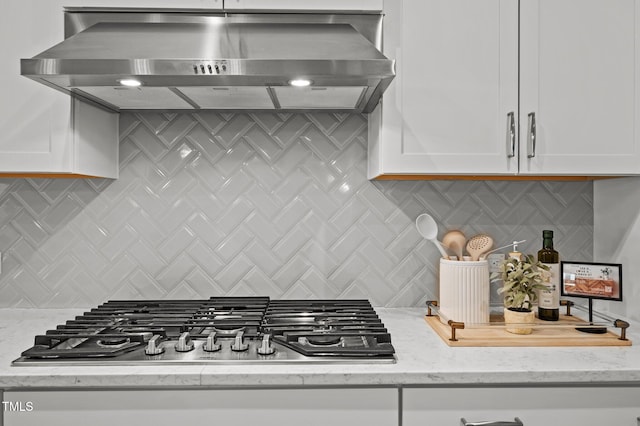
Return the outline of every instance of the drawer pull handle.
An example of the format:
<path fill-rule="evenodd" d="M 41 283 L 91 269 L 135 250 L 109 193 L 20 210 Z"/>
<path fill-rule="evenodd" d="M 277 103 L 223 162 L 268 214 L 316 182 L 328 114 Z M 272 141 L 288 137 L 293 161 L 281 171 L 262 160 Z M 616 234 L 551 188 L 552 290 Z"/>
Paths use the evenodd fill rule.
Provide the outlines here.
<path fill-rule="evenodd" d="M 516 417 L 513 421 L 488 421 L 472 422 L 468 422 L 463 418 L 461 418 L 460 426 L 525 426 L 520 419 Z"/>

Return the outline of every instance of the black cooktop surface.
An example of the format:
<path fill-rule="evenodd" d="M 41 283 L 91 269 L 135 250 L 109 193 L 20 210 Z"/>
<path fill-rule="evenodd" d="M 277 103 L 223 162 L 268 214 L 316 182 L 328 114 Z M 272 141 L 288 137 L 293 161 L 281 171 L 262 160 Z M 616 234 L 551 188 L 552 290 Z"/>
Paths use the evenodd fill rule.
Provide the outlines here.
<path fill-rule="evenodd" d="M 213 297 L 206 300 L 133 300 L 109 301 L 35 338 L 34 346 L 24 351 L 14 365 L 49 365 L 55 362 L 63 365 L 124 363 L 124 364 L 244 362 L 342 362 L 393 362 L 395 358 L 390 335 L 368 300 L 271 300 L 267 297 Z"/>

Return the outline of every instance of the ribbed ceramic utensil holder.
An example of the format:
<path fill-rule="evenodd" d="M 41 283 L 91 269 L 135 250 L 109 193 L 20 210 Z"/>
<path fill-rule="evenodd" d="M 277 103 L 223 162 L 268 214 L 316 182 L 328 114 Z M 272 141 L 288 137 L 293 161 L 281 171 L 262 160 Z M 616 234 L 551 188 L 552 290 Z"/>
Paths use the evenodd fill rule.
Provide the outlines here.
<path fill-rule="evenodd" d="M 441 258 L 440 263 L 439 290 L 439 301 L 442 321 L 452 320 L 468 324 L 489 323 L 489 308 L 490 292 L 488 263 L 486 260 L 480 261 L 454 261 Z"/>

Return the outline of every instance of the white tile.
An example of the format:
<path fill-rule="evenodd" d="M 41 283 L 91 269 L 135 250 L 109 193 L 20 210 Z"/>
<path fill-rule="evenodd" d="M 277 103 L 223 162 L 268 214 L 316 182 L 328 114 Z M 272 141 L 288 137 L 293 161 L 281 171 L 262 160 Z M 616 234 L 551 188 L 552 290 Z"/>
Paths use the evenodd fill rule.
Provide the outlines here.
<path fill-rule="evenodd" d="M 308 262 L 301 257 L 295 256 L 288 262 L 273 276 L 273 280 L 279 288 L 286 289 L 292 285 L 303 276 L 310 266 Z"/>
<path fill-rule="evenodd" d="M 486 232 L 505 245 L 515 237 L 530 240 L 530 251 L 537 251 L 541 230 L 549 226 L 558 231 L 557 246 L 564 258 L 588 258 L 592 257 L 593 219 L 593 198 L 591 182 L 366 181 L 367 118 L 363 115 L 326 112 L 294 114 L 257 111 L 249 114 L 229 112 L 203 111 L 196 113 L 145 112 L 121 114 L 121 179 L 60 180 L 44 179 L 4 179 L 0 181 L 0 249 L 5 256 L 0 281 L 0 306 L 84 306 L 115 298 L 196 297 L 231 294 L 266 294 L 273 297 L 364 297 L 389 306 L 417 305 L 436 293 L 438 250 L 418 235 L 414 222 L 419 213 L 430 212 L 436 217 L 442 236 L 446 229 L 461 229 L 468 234 Z"/>
<path fill-rule="evenodd" d="M 128 251 L 137 262 L 137 263 L 143 267 L 145 272 L 152 276 L 157 275 L 167 264 L 153 248 L 148 246 L 143 240 L 137 240 L 129 247 Z"/>
<path fill-rule="evenodd" d="M 104 256 L 111 261 L 112 261 L 118 257 L 132 244 L 136 241 L 138 237 L 135 232 L 135 229 L 129 226 L 125 226 L 119 230 L 119 231 L 112 235 L 112 238 L 108 240 L 108 242 L 101 247 L 100 252 Z"/>
<path fill-rule="evenodd" d="M 223 293 L 224 291 L 221 287 L 217 285 L 212 277 L 200 269 L 195 267 L 184 279 L 184 283 L 192 289 L 194 293 L 205 299 L 215 295 Z"/>
<path fill-rule="evenodd" d="M 49 260 L 55 260 L 59 258 L 59 256 L 64 255 L 73 242 L 79 238 L 70 229 L 66 228 L 53 234 L 40 246 L 38 251 L 46 256 Z"/>
<path fill-rule="evenodd" d="M 333 256 L 340 259 L 343 259 L 354 253 L 358 252 L 359 247 L 367 240 L 367 236 L 356 226 L 350 228 L 344 233 L 331 245 L 329 249 Z"/>
<path fill-rule="evenodd" d="M 134 271 L 136 267 L 136 264 L 126 253 L 118 258 L 112 266 L 106 270 L 104 274 L 100 277 L 102 282 L 107 288 L 115 289 L 121 287 L 128 275 Z"/>
<path fill-rule="evenodd" d="M 172 262 L 178 255 L 184 251 L 187 247 L 195 238 L 194 234 L 190 230 L 185 227 L 180 227 L 174 231 L 174 233 L 168 236 L 157 248 L 158 251 L 167 262 Z"/>
<path fill-rule="evenodd" d="M 306 244 L 310 237 L 303 229 L 296 225 L 288 232 L 282 238 L 274 247 L 274 251 L 281 260 L 286 262 Z"/>
<path fill-rule="evenodd" d="M 214 276 L 223 268 L 224 264 L 213 251 L 213 249 L 206 245 L 202 241 L 198 240 L 196 242 L 190 245 L 186 252 L 199 268 L 203 270 L 208 275 L 212 277 Z"/>
<path fill-rule="evenodd" d="M 280 239 L 281 235 L 273 226 L 273 223 L 257 212 L 255 212 L 246 219 L 245 223 L 247 227 L 253 234 L 257 238 L 263 242 L 267 246 L 272 246 Z"/>
<path fill-rule="evenodd" d="M 229 290 L 242 280 L 246 274 L 254 268 L 254 264 L 246 257 L 242 253 L 232 260 L 216 275 L 215 280 L 218 285 L 225 290 Z"/>
<path fill-rule="evenodd" d="M 169 293 L 173 290 L 174 286 L 180 284 L 195 268 L 194 263 L 184 253 L 175 258 L 172 262 L 155 277 L 159 285 Z"/>
<path fill-rule="evenodd" d="M 202 212 L 194 215 L 187 220 L 187 225 L 191 232 L 199 242 L 200 245 L 204 245 L 203 249 L 211 250 L 212 247 L 216 247 L 226 235 L 221 231 L 220 227 Z"/>
<path fill-rule="evenodd" d="M 253 262 L 257 269 L 264 272 L 268 276 L 273 276 L 282 266 L 280 259 L 276 256 L 274 254 L 269 247 L 257 240 L 253 240 L 244 250 L 244 254 Z"/>
<path fill-rule="evenodd" d="M 166 290 L 161 287 L 156 280 L 141 270 L 137 270 L 129 277 L 128 281 L 130 289 L 135 289 L 138 295 L 138 298 L 160 299 L 167 294 Z"/>
<path fill-rule="evenodd" d="M 242 251 L 253 239 L 252 235 L 243 228 L 236 228 L 231 231 L 216 248 L 215 252 L 225 263 L 229 262 L 241 253 Z"/>
<path fill-rule="evenodd" d="M 333 286 L 335 286 L 341 293 L 346 289 L 362 274 L 366 272 L 367 264 L 364 260 L 355 254 L 345 259 L 337 269 L 330 275 L 329 279 Z"/>
<path fill-rule="evenodd" d="M 237 229 L 244 226 L 246 220 L 252 213 L 253 206 L 243 198 L 239 198 L 234 200 L 221 211 L 212 213 L 216 215 L 217 219 L 215 222 L 215 226 L 227 234 L 232 232 Z"/>
<path fill-rule="evenodd" d="M 227 179 L 217 192 L 217 196 L 224 204 L 231 204 L 241 196 L 243 195 L 245 190 L 249 188 L 253 183 L 253 179 L 244 172 L 244 170 L 238 170 L 237 172 L 227 178 Z"/>
<path fill-rule="evenodd" d="M 28 239 L 31 244 L 38 246 L 44 242 L 49 237 L 45 229 L 44 229 L 37 219 L 35 219 L 25 211 L 23 211 L 14 218 L 11 223 L 21 234 L 24 238 Z"/>

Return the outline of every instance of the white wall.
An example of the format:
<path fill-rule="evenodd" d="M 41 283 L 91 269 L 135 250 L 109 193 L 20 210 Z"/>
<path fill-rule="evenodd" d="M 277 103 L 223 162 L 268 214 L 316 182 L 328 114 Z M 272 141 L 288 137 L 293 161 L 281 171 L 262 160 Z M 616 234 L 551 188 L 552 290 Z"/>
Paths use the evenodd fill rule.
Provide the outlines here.
<path fill-rule="evenodd" d="M 594 262 L 622 263 L 623 302 L 611 302 L 597 301 L 594 305 L 596 310 L 601 309 L 631 320 L 640 321 L 640 284 L 637 279 L 640 275 L 640 177 L 631 177 L 598 181 L 594 182 Z"/>

